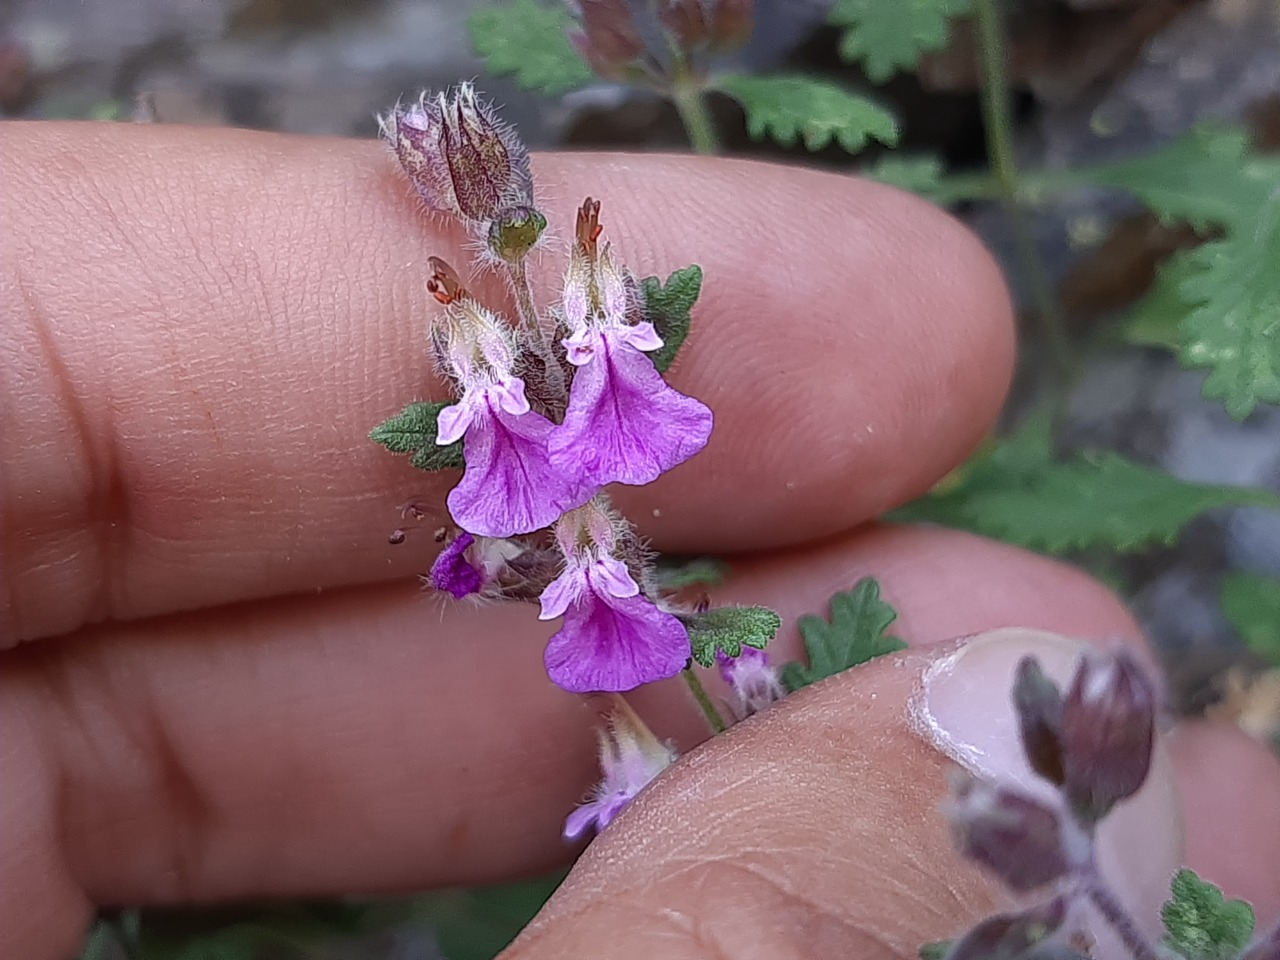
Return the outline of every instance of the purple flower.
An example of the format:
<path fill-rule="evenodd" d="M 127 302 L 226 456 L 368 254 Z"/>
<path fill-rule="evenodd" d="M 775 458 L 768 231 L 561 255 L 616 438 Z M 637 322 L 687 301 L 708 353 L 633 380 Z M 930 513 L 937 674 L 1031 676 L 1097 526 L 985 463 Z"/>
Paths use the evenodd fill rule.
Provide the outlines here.
<path fill-rule="evenodd" d="M 462 480 L 449 494 L 447 504 L 455 522 L 469 532 L 489 537 L 504 537 L 537 530 L 555 521 L 564 511 L 580 505 L 595 492 L 551 464 L 547 444 L 553 425 L 544 417 L 530 410 L 522 380 L 511 375 L 499 379 L 464 382 L 464 394 L 457 404 L 445 408 L 439 413 L 437 442 L 443 446 L 464 437 L 465 470 Z"/>
<path fill-rule="evenodd" d="M 588 328 L 565 340 L 569 362 L 579 367 L 573 381 L 565 420 L 552 434 L 550 445 L 552 463 L 566 470 L 577 469 L 586 480 L 600 486 L 614 482 L 643 486 L 703 449 L 712 430 L 713 414 L 704 404 L 671 388 L 643 351 L 655 350 L 663 344 L 650 323 L 631 325 L 622 322 Z"/>
<path fill-rule="evenodd" d="M 606 721 L 606 729 L 598 731 L 600 758 L 603 778 L 592 791 L 592 799 L 575 809 L 566 820 L 563 835 L 568 840 L 577 839 L 593 827 L 598 831 L 604 829 L 633 798 L 676 759 L 675 752 L 660 742 L 625 702 L 618 698 Z"/>
<path fill-rule="evenodd" d="M 785 693 L 776 669 L 770 665 L 768 655 L 762 650 L 743 645 L 739 656 L 731 657 L 718 650 L 716 656 L 722 678 L 732 689 L 735 701 L 731 708 L 738 720 L 752 715 L 784 697 Z"/>
<path fill-rule="evenodd" d="M 677 617 L 662 611 L 640 593 L 639 587 L 624 563 L 611 554 L 617 542 L 611 518 L 594 502 L 565 515 L 556 525 L 556 537 L 565 557 L 565 570 L 542 591 L 540 620 L 564 616 L 562 628 L 551 638 L 544 655 L 549 678 L 565 690 L 578 693 L 597 691 L 626 691 L 649 682 L 673 676 L 686 666 L 691 650 L 687 632 Z"/>
<path fill-rule="evenodd" d="M 473 544 L 475 539 L 471 534 L 463 532 L 444 548 L 433 563 L 429 576 L 430 584 L 437 590 L 450 593 L 454 598 L 459 599 L 480 591 L 484 582 L 482 572 L 467 559 L 465 555 L 468 548 Z"/>
<path fill-rule="evenodd" d="M 579 236 L 565 286 L 562 311 L 572 334 L 563 341 L 569 362 L 577 367 L 564 420 L 552 433 L 550 444 L 552 463 L 600 487 L 613 482 L 643 486 L 705 447 L 713 426 L 712 412 L 704 404 L 671 388 L 645 353 L 664 345 L 650 322 L 631 323 L 628 318 L 634 297 L 628 275 L 615 264 L 608 247 L 596 250 L 598 204 L 589 199 L 579 214 Z"/>

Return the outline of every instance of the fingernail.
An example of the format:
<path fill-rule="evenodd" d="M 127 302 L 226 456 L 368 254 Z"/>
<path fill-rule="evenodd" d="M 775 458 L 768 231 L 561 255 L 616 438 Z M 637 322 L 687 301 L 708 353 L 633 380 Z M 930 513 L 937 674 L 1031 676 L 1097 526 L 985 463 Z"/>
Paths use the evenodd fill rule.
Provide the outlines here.
<path fill-rule="evenodd" d="M 918 731 L 938 749 L 972 773 L 1046 801 L 1053 796 L 1054 786 L 1034 773 L 1023 752 L 1011 696 L 1017 663 L 1027 655 L 1037 656 L 1046 675 L 1065 690 L 1080 659 L 1089 648 L 1081 642 L 1047 632 L 1021 628 L 1005 628 L 974 636 L 950 653 L 944 654 L 926 669 L 921 689 L 911 705 L 912 719 Z M 1148 780 L 1136 795 L 1117 806 L 1098 829 L 1097 846 L 1098 867 L 1121 899 L 1152 938 L 1160 933 L 1159 907 L 1168 897 L 1170 879 L 1182 862 L 1183 834 L 1172 768 L 1162 744 L 1157 746 Z"/>

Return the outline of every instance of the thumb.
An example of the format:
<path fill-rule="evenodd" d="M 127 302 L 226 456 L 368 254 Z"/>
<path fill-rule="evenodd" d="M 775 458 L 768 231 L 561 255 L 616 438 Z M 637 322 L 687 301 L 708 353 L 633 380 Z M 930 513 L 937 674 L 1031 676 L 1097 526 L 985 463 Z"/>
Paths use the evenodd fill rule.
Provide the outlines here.
<path fill-rule="evenodd" d="M 987 914 L 1015 905 L 995 880 L 955 854 L 939 805 L 945 796 L 946 771 L 957 760 L 976 772 L 1032 785 L 1021 753 L 1009 694 L 1015 665 L 1024 654 L 1036 654 L 1049 674 L 1064 683 L 1085 646 L 1052 634 L 1005 628 L 956 644 L 904 651 L 802 691 L 717 737 L 670 769 L 589 847 L 556 895 L 505 955 L 509 960 L 571 957 L 768 960 L 786 957 L 914 958 L 925 942 L 956 936 Z M 1170 876 L 1180 860 L 1181 836 L 1170 764 L 1159 749 L 1148 783 L 1102 825 L 1098 850 L 1102 871 L 1141 924 L 1154 934 Z"/>

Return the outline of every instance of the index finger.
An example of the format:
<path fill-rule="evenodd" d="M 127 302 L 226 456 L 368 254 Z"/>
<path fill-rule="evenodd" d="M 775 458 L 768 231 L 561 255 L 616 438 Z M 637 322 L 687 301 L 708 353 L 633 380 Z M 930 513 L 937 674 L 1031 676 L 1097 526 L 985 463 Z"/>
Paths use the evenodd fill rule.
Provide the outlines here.
<path fill-rule="evenodd" d="M 415 493 L 440 506 L 455 476 L 425 476 L 366 440 L 368 430 L 409 401 L 439 394 L 426 351 L 428 255 L 466 262 L 461 236 L 423 218 L 383 149 L 370 143 L 183 128 L 11 123 L 0 140 L 2 256 L 0 347 L 8 357 L 0 448 L 6 589 L 0 636 L 11 640 L 64 632 L 100 618 L 124 618 L 407 575 L 426 566 L 419 551 L 386 549 L 393 504 Z M 944 213 L 888 187 L 791 168 L 691 158 L 605 155 L 536 157 L 538 199 L 555 226 L 586 194 L 604 198 L 608 230 L 623 259 L 640 275 L 701 263 L 707 292 L 672 379 L 714 408 L 718 425 L 706 452 L 648 488 L 620 493 L 620 504 L 663 549 L 728 551 L 792 543 L 842 530 L 918 493 L 966 455 L 994 416 L 1010 376 L 1011 316 L 998 270 L 974 238 Z M 541 266 L 546 302 L 562 264 L 552 256 Z"/>

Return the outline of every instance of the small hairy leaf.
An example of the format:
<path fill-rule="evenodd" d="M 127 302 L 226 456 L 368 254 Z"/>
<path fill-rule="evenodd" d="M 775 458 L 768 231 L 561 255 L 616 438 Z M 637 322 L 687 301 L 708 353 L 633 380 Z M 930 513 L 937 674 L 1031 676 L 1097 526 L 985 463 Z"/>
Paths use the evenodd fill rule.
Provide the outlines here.
<path fill-rule="evenodd" d="M 656 276 L 645 277 L 641 282 L 645 303 L 645 318 L 653 324 L 664 345 L 650 355 L 658 370 L 663 373 L 668 369 L 688 336 L 691 323 L 691 312 L 700 294 L 703 278 L 702 270 L 697 264 L 672 272 L 664 283 Z"/>
<path fill-rule="evenodd" d="M 1166 930 L 1165 944 L 1189 960 L 1230 960 L 1242 951 L 1252 936 L 1255 920 L 1254 912 L 1248 903 L 1240 900 L 1226 900 L 1219 888 L 1200 879 L 1192 870 L 1182 869 L 1175 875 L 1171 885 L 1172 898 L 1163 905 L 1161 914 Z"/>
<path fill-rule="evenodd" d="M 716 88 L 738 100 L 746 110 L 748 134 L 756 140 L 768 135 L 784 146 L 793 146 L 799 137 L 809 151 L 821 150 L 834 140 L 847 151 L 854 153 L 862 149 L 871 138 L 891 147 L 897 143 L 899 132 L 896 119 L 890 112 L 868 99 L 849 92 L 831 83 L 794 75 L 747 76 L 729 75 L 716 80 Z"/>
<path fill-rule="evenodd" d="M 1054 461 L 1042 422 L 1037 421 L 969 463 L 950 486 L 891 512 L 890 519 L 908 522 L 932 522 L 971 531 L 1043 552 L 1058 553 L 1104 546 L 1123 553 L 1157 543 L 1172 543 L 1185 524 L 1205 511 L 1218 507 L 1246 504 L 1280 507 L 1280 497 L 1261 489 L 1191 483 L 1109 452 L 1081 453 L 1066 461 Z"/>
<path fill-rule="evenodd" d="M 1203 389 L 1205 397 L 1222 399 L 1229 414 L 1243 420 L 1260 402 L 1280 403 L 1280 284 L 1275 267 L 1280 263 L 1280 199 L 1273 197 L 1265 203 L 1255 231 L 1237 234 L 1203 245 L 1185 255 L 1192 263 L 1177 290 L 1192 307 L 1179 324 L 1185 338 L 1180 356 L 1185 366 L 1211 368 Z"/>
<path fill-rule="evenodd" d="M 1243 642 L 1251 649 L 1274 665 L 1280 668 L 1280 579 L 1250 573 L 1238 572 L 1224 578 L 1221 591 L 1221 604 L 1225 614 L 1235 627 Z"/>
<path fill-rule="evenodd" d="M 594 77 L 589 67 L 578 55 L 568 40 L 568 31 L 573 21 L 563 4 L 547 4 L 534 0 L 514 0 L 505 4 L 481 7 L 470 16 L 469 25 L 473 46 L 491 73 L 498 75 L 511 74 L 521 87 L 551 95 L 558 95 L 587 85 Z"/>
<path fill-rule="evenodd" d="M 440 411 L 452 403 L 448 402 L 417 402 L 410 404 L 400 413 L 374 428 L 369 434 L 370 438 L 395 453 L 411 454 L 410 464 L 426 471 L 465 467 L 462 441 L 442 446 L 437 445 L 437 419 Z"/>
<path fill-rule="evenodd" d="M 948 42 L 950 18 L 968 13 L 971 0 L 837 0 L 828 19 L 833 25 L 848 28 L 840 38 L 839 53 L 847 61 L 862 61 L 866 76 L 876 84 L 884 83 L 900 70 L 911 70 L 917 66 L 921 54 L 942 48 Z"/>
<path fill-rule="evenodd" d="M 782 672 L 782 681 L 790 692 L 861 664 L 879 656 L 905 648 L 906 644 L 898 638 L 887 634 L 887 628 L 897 619 L 897 610 L 881 599 L 878 581 L 868 577 L 859 581 L 852 590 L 835 594 L 830 601 L 830 621 L 815 615 L 804 616 L 797 622 L 809 659 L 808 667 L 796 662 L 786 664 Z"/>
<path fill-rule="evenodd" d="M 681 616 L 691 641 L 693 659 L 702 666 L 709 667 L 715 663 L 717 651 L 722 651 L 726 656 L 735 657 L 741 654 L 743 646 L 764 649 L 777 633 L 781 625 L 780 617 L 775 611 L 764 607 L 722 607 L 701 613 Z"/>

